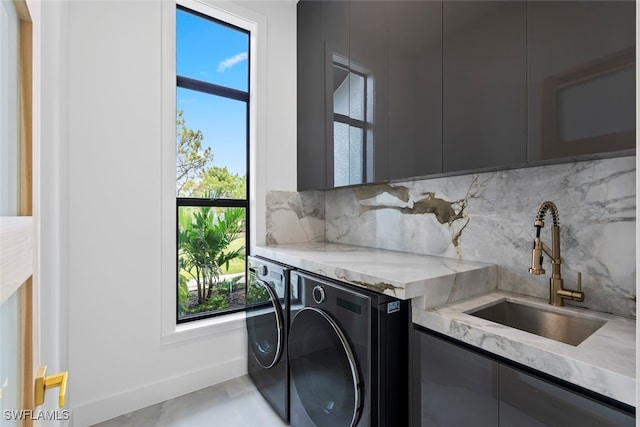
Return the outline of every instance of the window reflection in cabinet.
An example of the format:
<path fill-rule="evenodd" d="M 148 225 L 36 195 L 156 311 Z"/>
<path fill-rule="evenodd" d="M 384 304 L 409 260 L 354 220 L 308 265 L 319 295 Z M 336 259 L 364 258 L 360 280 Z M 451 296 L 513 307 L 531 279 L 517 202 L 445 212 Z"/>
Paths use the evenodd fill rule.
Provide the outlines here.
<path fill-rule="evenodd" d="M 333 182 L 335 187 L 364 183 L 367 171 L 372 166 L 367 163 L 367 140 L 368 118 L 367 97 L 368 87 L 374 82 L 370 82 L 369 73 L 360 66 L 360 71 L 349 68 L 348 61 L 334 56 L 333 70 Z"/>
<path fill-rule="evenodd" d="M 352 144 L 359 144 L 362 148 L 362 178 L 360 183 L 378 182 L 388 179 L 388 110 L 387 106 L 388 88 L 388 10 L 389 2 L 375 0 L 349 1 L 349 44 L 348 67 L 353 88 L 350 89 L 350 107 L 351 117 L 349 138 Z M 358 168 L 354 160 L 350 166 Z M 352 180 L 351 184 L 359 183 Z"/>
<path fill-rule="evenodd" d="M 529 161 L 533 161 L 631 149 L 635 147 L 635 1 L 533 1 L 527 2 L 529 153 Z"/>
<path fill-rule="evenodd" d="M 336 116 L 343 118 L 349 118 L 351 110 L 351 81 L 349 67 L 349 27 L 350 3 L 346 1 L 322 1 L 322 15 L 322 31 L 324 43 L 323 58 L 323 67 L 325 79 L 321 84 L 324 94 L 324 114 L 318 119 L 323 121 L 325 127 L 326 143 L 326 189 L 351 183 L 351 169 L 354 169 L 354 181 L 356 167 L 350 168 L 349 155 L 357 153 L 351 153 L 350 132 L 347 120 L 336 121 Z"/>

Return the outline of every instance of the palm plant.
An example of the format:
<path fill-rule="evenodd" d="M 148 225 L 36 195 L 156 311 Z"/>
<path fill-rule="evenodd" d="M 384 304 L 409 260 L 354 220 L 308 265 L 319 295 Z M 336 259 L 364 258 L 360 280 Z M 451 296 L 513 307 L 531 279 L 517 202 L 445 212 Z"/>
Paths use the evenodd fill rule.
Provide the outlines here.
<path fill-rule="evenodd" d="M 234 250 L 229 249 L 230 244 L 245 232 L 245 210 L 241 208 L 222 208 L 198 207 L 191 209 L 179 209 L 179 233 L 178 237 L 179 247 L 179 269 L 196 281 L 198 304 L 204 304 L 212 295 L 214 290 L 220 283 L 220 277 L 224 268 L 228 268 L 229 262 L 234 259 L 244 256 L 244 245 Z"/>

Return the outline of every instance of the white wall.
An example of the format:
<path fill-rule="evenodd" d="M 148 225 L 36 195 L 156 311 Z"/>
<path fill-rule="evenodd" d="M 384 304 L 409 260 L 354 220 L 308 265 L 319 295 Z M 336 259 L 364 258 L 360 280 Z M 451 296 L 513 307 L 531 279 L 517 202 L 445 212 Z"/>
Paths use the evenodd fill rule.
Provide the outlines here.
<path fill-rule="evenodd" d="M 39 254 L 39 267 L 34 275 L 40 292 L 38 298 L 40 333 L 40 350 L 38 355 L 40 364 L 47 366 L 47 372 L 53 373 L 68 370 L 68 263 L 67 240 L 68 218 L 64 216 L 67 208 L 68 193 L 67 182 L 67 145 L 68 139 L 67 116 L 67 90 L 66 79 L 68 52 L 64 47 L 68 41 L 67 25 L 68 13 L 65 2 L 49 2 L 31 1 L 30 8 L 34 24 L 34 105 L 41 108 L 34 107 L 34 167 L 40 171 L 34 182 L 34 213 L 38 219 L 39 229 L 37 234 Z M 57 409 L 57 400 L 53 397 L 47 397 L 45 409 L 52 410 Z M 52 426 L 61 424 L 51 421 Z M 33 14 L 37 10 L 37 19 Z"/>
<path fill-rule="evenodd" d="M 43 302 L 43 320 L 52 319 L 56 326 L 43 325 L 43 329 L 60 330 L 60 366 L 69 366 L 69 401 L 74 426 L 85 426 L 246 373 L 246 335 L 243 322 L 231 323 L 231 329 L 193 335 L 170 343 L 161 339 L 162 227 L 161 148 L 162 110 L 162 3 L 155 1 L 103 2 L 81 1 L 44 3 L 43 18 L 43 133 L 53 132 L 43 140 L 42 188 L 43 194 L 43 276 L 48 272 L 53 283 L 50 308 Z M 256 136 L 256 183 L 257 223 L 253 226 L 258 244 L 264 236 L 264 194 L 269 190 L 295 190 L 295 1 L 219 3 L 222 8 L 261 17 L 260 37 L 266 37 L 268 53 L 259 51 L 257 96 L 263 99 Z M 265 167 L 277 159 L 276 167 Z"/>

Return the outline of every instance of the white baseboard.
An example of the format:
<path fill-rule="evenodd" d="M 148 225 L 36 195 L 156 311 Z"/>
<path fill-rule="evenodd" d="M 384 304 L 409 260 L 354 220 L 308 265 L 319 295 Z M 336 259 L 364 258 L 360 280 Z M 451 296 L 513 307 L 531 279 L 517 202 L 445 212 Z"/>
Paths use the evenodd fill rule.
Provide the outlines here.
<path fill-rule="evenodd" d="M 224 362 L 178 376 L 163 379 L 159 381 L 142 385 L 102 399 L 81 404 L 71 408 L 71 422 L 70 427 L 86 427 L 113 418 L 195 391 L 247 374 L 247 360 L 245 355 Z"/>

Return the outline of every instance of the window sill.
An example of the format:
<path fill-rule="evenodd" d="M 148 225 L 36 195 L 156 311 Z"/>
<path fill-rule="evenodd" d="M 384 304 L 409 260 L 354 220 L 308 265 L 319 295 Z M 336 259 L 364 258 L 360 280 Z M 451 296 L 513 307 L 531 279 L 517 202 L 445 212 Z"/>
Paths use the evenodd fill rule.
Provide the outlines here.
<path fill-rule="evenodd" d="M 164 331 L 161 341 L 163 345 L 167 345 L 208 336 L 223 334 L 227 334 L 233 331 L 240 329 L 244 330 L 246 326 L 245 320 L 246 316 L 244 312 L 240 312 L 231 314 L 175 325 L 172 331 Z"/>

